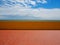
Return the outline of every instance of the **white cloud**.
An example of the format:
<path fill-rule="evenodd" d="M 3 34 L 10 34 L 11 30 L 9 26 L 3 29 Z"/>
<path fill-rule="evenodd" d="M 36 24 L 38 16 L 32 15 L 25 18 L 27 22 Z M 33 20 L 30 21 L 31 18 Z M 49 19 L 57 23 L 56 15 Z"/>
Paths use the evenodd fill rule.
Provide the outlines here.
<path fill-rule="evenodd" d="M 55 19 L 56 21 L 56 19 L 60 20 L 60 9 L 43 9 L 45 8 L 35 9 L 27 8 L 21 7 L 15 6 L 17 7 L 7 8 L 0 8 L 0 15 L 15 15 L 19 16 L 17 15 L 24 16 L 26 15 L 36 17 L 43 19 L 47 19 L 47 20 L 51 19 Z"/>
<path fill-rule="evenodd" d="M 43 4 L 48 2 L 45 0 L 43 0 L 42 4 L 43 2 Z"/>
<path fill-rule="evenodd" d="M 7 8 L 0 8 L 0 15 L 15 15 L 19 16 L 17 15 L 24 16 L 28 16 L 37 17 L 44 20 L 44 19 L 49 20 L 53 20 L 51 19 L 56 20 L 60 20 L 60 9 L 54 8 L 56 9 L 48 9 L 42 8 L 38 9 L 34 9 L 26 7 L 21 7 L 18 5 L 13 6 L 15 7 Z M 0 16 L 0 18 L 1 18 L 1 17 Z"/>
<path fill-rule="evenodd" d="M 44 4 L 48 2 L 45 0 L 37 0 L 38 3 L 41 3 Z"/>
<path fill-rule="evenodd" d="M 36 5 L 36 2 L 32 1 L 31 2 L 32 5 Z"/>

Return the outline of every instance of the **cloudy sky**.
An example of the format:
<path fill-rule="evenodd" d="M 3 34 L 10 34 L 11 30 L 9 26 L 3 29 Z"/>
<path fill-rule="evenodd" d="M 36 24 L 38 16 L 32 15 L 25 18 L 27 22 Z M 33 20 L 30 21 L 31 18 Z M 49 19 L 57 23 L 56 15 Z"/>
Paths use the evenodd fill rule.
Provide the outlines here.
<path fill-rule="evenodd" d="M 29 20 L 60 20 L 60 0 L 0 0 L 0 20 L 6 20 L 4 19 L 9 20 L 14 20 L 18 19 L 19 20 L 26 20 L 24 19 Z"/>

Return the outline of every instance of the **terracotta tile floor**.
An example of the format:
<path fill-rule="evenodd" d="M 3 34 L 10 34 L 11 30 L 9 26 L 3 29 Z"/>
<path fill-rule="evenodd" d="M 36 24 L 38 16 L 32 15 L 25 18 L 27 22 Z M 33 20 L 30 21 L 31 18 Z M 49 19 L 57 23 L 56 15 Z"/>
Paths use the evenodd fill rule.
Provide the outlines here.
<path fill-rule="evenodd" d="M 0 45 L 60 45 L 60 31 L 58 30 L 0 30 Z"/>

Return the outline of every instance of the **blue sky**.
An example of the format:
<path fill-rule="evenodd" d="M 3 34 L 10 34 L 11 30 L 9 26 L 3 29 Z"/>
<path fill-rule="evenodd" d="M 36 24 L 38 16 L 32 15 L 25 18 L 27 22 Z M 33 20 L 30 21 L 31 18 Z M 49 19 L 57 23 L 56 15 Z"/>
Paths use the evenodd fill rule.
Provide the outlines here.
<path fill-rule="evenodd" d="M 26 19 L 26 20 L 29 19 L 29 20 L 35 20 L 38 19 L 38 20 L 60 20 L 60 0 L 40 0 L 41 2 L 38 3 L 37 1 L 39 0 L 33 0 L 33 1 L 31 1 L 31 4 L 29 4 L 29 2 L 25 4 L 24 4 L 24 0 L 15 0 L 15 2 L 13 0 L 5 0 L 4 2 L 3 0 L 0 0 L 0 20 L 5 20 L 5 19 L 10 20 L 11 19 L 11 20 L 19 19 L 19 20 Z M 22 7 L 21 5 L 25 5 Z M 36 1 L 35 3 L 34 1 Z M 10 6 L 9 8 L 8 6 Z M 42 1 L 44 1 L 42 2 Z M 17 1 L 17 2 L 16 1 Z M 27 4 L 27 5 L 26 5 Z M 25 7 L 24 7 L 25 6 Z M 15 15 L 15 16 L 14 16 Z"/>
<path fill-rule="evenodd" d="M 47 8 L 60 8 L 60 0 L 45 0 L 48 2 L 46 4 L 38 3 L 36 3 L 36 6 L 32 6 L 31 4 L 31 6 L 35 8 L 42 8 L 40 7 Z M 3 0 L 0 0 L 0 5 L 3 5 L 4 4 Z M 8 1 L 9 4 L 10 3 L 11 4 L 10 0 L 9 2 L 8 0 L 5 1 Z M 35 0 L 33 1 L 38 1 L 36 0 Z M 13 2 L 13 4 L 14 4 L 14 3 Z"/>
<path fill-rule="evenodd" d="M 54 8 L 60 8 L 60 0 L 45 0 L 48 2 L 45 4 L 40 4 L 38 3 L 36 7 L 39 8 L 37 7 L 41 8 L 39 7 L 47 8 L 51 8 L 49 9 Z"/>

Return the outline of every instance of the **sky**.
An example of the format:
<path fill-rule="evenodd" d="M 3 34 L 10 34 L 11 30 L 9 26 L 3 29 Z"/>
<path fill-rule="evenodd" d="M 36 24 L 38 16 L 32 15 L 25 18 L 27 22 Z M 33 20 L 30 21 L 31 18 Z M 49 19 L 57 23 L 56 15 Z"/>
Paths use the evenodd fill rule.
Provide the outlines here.
<path fill-rule="evenodd" d="M 0 0 L 0 20 L 18 20 L 16 19 L 21 20 L 60 20 L 60 0 Z"/>

